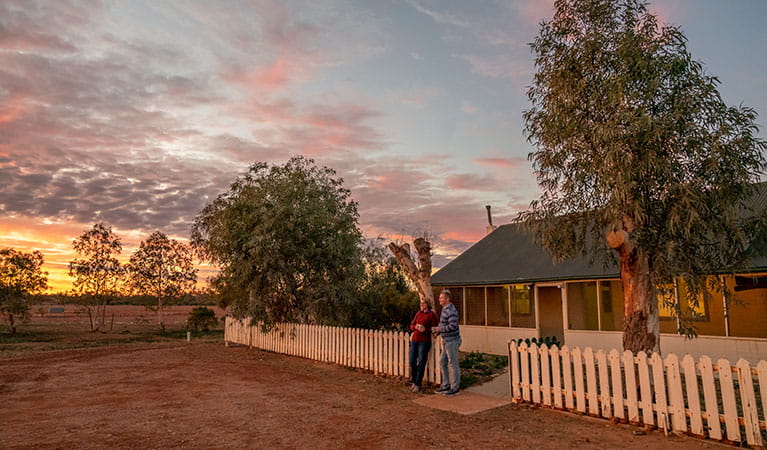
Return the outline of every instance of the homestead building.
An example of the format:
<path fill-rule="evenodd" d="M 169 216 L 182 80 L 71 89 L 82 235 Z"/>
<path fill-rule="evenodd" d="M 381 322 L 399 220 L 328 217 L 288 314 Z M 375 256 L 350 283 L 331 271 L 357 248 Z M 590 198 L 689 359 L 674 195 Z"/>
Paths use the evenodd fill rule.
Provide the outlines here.
<path fill-rule="evenodd" d="M 492 227 L 492 221 L 488 227 L 489 234 L 434 274 L 432 281 L 436 295 L 444 288 L 450 289 L 461 319 L 462 351 L 476 351 L 506 355 L 508 341 L 514 339 L 555 337 L 562 345 L 622 350 L 623 293 L 617 264 L 604 266 L 600 263 L 589 263 L 587 258 L 573 258 L 555 264 L 548 252 L 536 244 L 518 223 Z M 713 274 L 725 282 L 731 293 L 728 299 L 719 291 L 700 297 L 695 321 L 698 337 L 691 340 L 679 334 L 677 320 L 667 308 L 659 307 L 661 337 L 660 344 L 662 353 L 690 354 L 695 357 L 705 354 L 715 359 L 725 357 L 733 361 L 741 357 L 752 360 L 767 359 L 767 257 L 751 259 L 747 268 L 735 270 L 735 274 Z M 689 309 L 684 283 L 680 281 L 671 290 L 682 311 Z M 767 206 L 767 186 L 762 184 L 752 203 L 756 209 L 763 211 Z"/>

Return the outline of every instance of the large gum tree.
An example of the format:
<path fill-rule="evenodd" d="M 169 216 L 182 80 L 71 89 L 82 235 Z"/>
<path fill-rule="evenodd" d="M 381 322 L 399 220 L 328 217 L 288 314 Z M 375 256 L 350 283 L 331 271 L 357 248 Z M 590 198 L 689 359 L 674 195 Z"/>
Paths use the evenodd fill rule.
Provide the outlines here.
<path fill-rule="evenodd" d="M 230 305 L 236 317 L 250 317 L 268 327 L 280 322 L 335 324 L 346 323 L 356 300 L 359 286 L 364 277 L 362 253 L 362 235 L 357 226 L 358 215 L 356 202 L 352 201 L 350 192 L 330 168 L 316 166 L 312 160 L 297 155 L 283 165 L 254 164 L 224 192 L 202 210 L 196 218 L 192 230 L 192 242 L 203 259 L 219 267 L 220 271 L 211 281 L 212 287 L 221 295 L 222 305 Z"/>
<path fill-rule="evenodd" d="M 558 260 L 583 253 L 618 260 L 625 304 L 623 346 L 632 351 L 659 351 L 658 289 L 682 277 L 690 288 L 690 301 L 695 303 L 706 282 L 706 275 L 745 265 L 754 231 L 764 222 L 745 205 L 765 165 L 765 141 L 759 138 L 754 109 L 726 106 L 718 91 L 718 79 L 706 73 L 702 63 L 693 59 L 686 46 L 686 38 L 678 27 L 661 24 L 640 0 L 556 0 L 554 18 L 541 24 L 540 32 L 531 44 L 537 70 L 527 94 L 533 106 L 525 112 L 526 134 L 536 148 L 530 155 L 542 194 L 518 219 L 527 223 L 541 244 Z"/>

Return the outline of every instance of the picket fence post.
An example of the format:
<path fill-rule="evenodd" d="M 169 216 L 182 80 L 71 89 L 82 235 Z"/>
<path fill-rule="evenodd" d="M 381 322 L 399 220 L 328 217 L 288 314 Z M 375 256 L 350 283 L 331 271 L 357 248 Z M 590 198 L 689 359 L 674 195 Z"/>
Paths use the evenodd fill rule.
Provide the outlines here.
<path fill-rule="evenodd" d="M 738 419 L 737 407 L 735 401 L 735 395 L 732 374 L 732 367 L 728 359 L 718 359 L 717 364 L 718 368 L 721 394 L 725 420 L 727 438 L 732 441 L 741 441 Z"/>

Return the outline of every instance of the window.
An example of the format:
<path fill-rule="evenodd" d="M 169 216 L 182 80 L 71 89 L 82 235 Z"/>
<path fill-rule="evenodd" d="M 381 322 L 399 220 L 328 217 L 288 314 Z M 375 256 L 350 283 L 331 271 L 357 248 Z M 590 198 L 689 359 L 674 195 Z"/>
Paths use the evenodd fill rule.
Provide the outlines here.
<path fill-rule="evenodd" d="M 567 302 L 569 329 L 576 330 L 598 330 L 597 291 L 597 282 L 583 282 L 567 283 Z"/>
<path fill-rule="evenodd" d="M 465 304 L 466 312 L 465 321 L 466 325 L 476 325 L 485 326 L 485 288 L 481 287 L 467 287 L 465 290 Z"/>
<path fill-rule="evenodd" d="M 487 311 L 487 326 L 498 326 L 509 327 L 509 287 L 486 287 Z"/>
<path fill-rule="evenodd" d="M 511 326 L 522 328 L 536 328 L 533 302 L 533 294 L 534 290 L 528 285 L 517 284 L 509 286 L 511 306 Z"/>
<path fill-rule="evenodd" d="M 621 280 L 606 280 L 599 282 L 601 308 L 601 330 L 606 331 L 621 331 L 623 328 L 624 304 L 622 285 Z"/>
<path fill-rule="evenodd" d="M 511 298 L 511 306 L 512 314 L 528 315 L 532 314 L 531 289 L 529 285 L 513 285 L 509 287 Z"/>

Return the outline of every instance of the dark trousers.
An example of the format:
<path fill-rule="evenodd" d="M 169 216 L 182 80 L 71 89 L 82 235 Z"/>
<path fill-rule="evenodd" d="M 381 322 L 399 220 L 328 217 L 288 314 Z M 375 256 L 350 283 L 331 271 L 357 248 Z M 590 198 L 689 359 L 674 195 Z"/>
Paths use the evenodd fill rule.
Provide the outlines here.
<path fill-rule="evenodd" d="M 411 371 L 411 379 L 414 385 L 421 387 L 422 382 L 425 372 L 425 368 L 431 346 L 431 342 L 418 342 L 410 341 L 410 347 L 409 360 Z"/>

